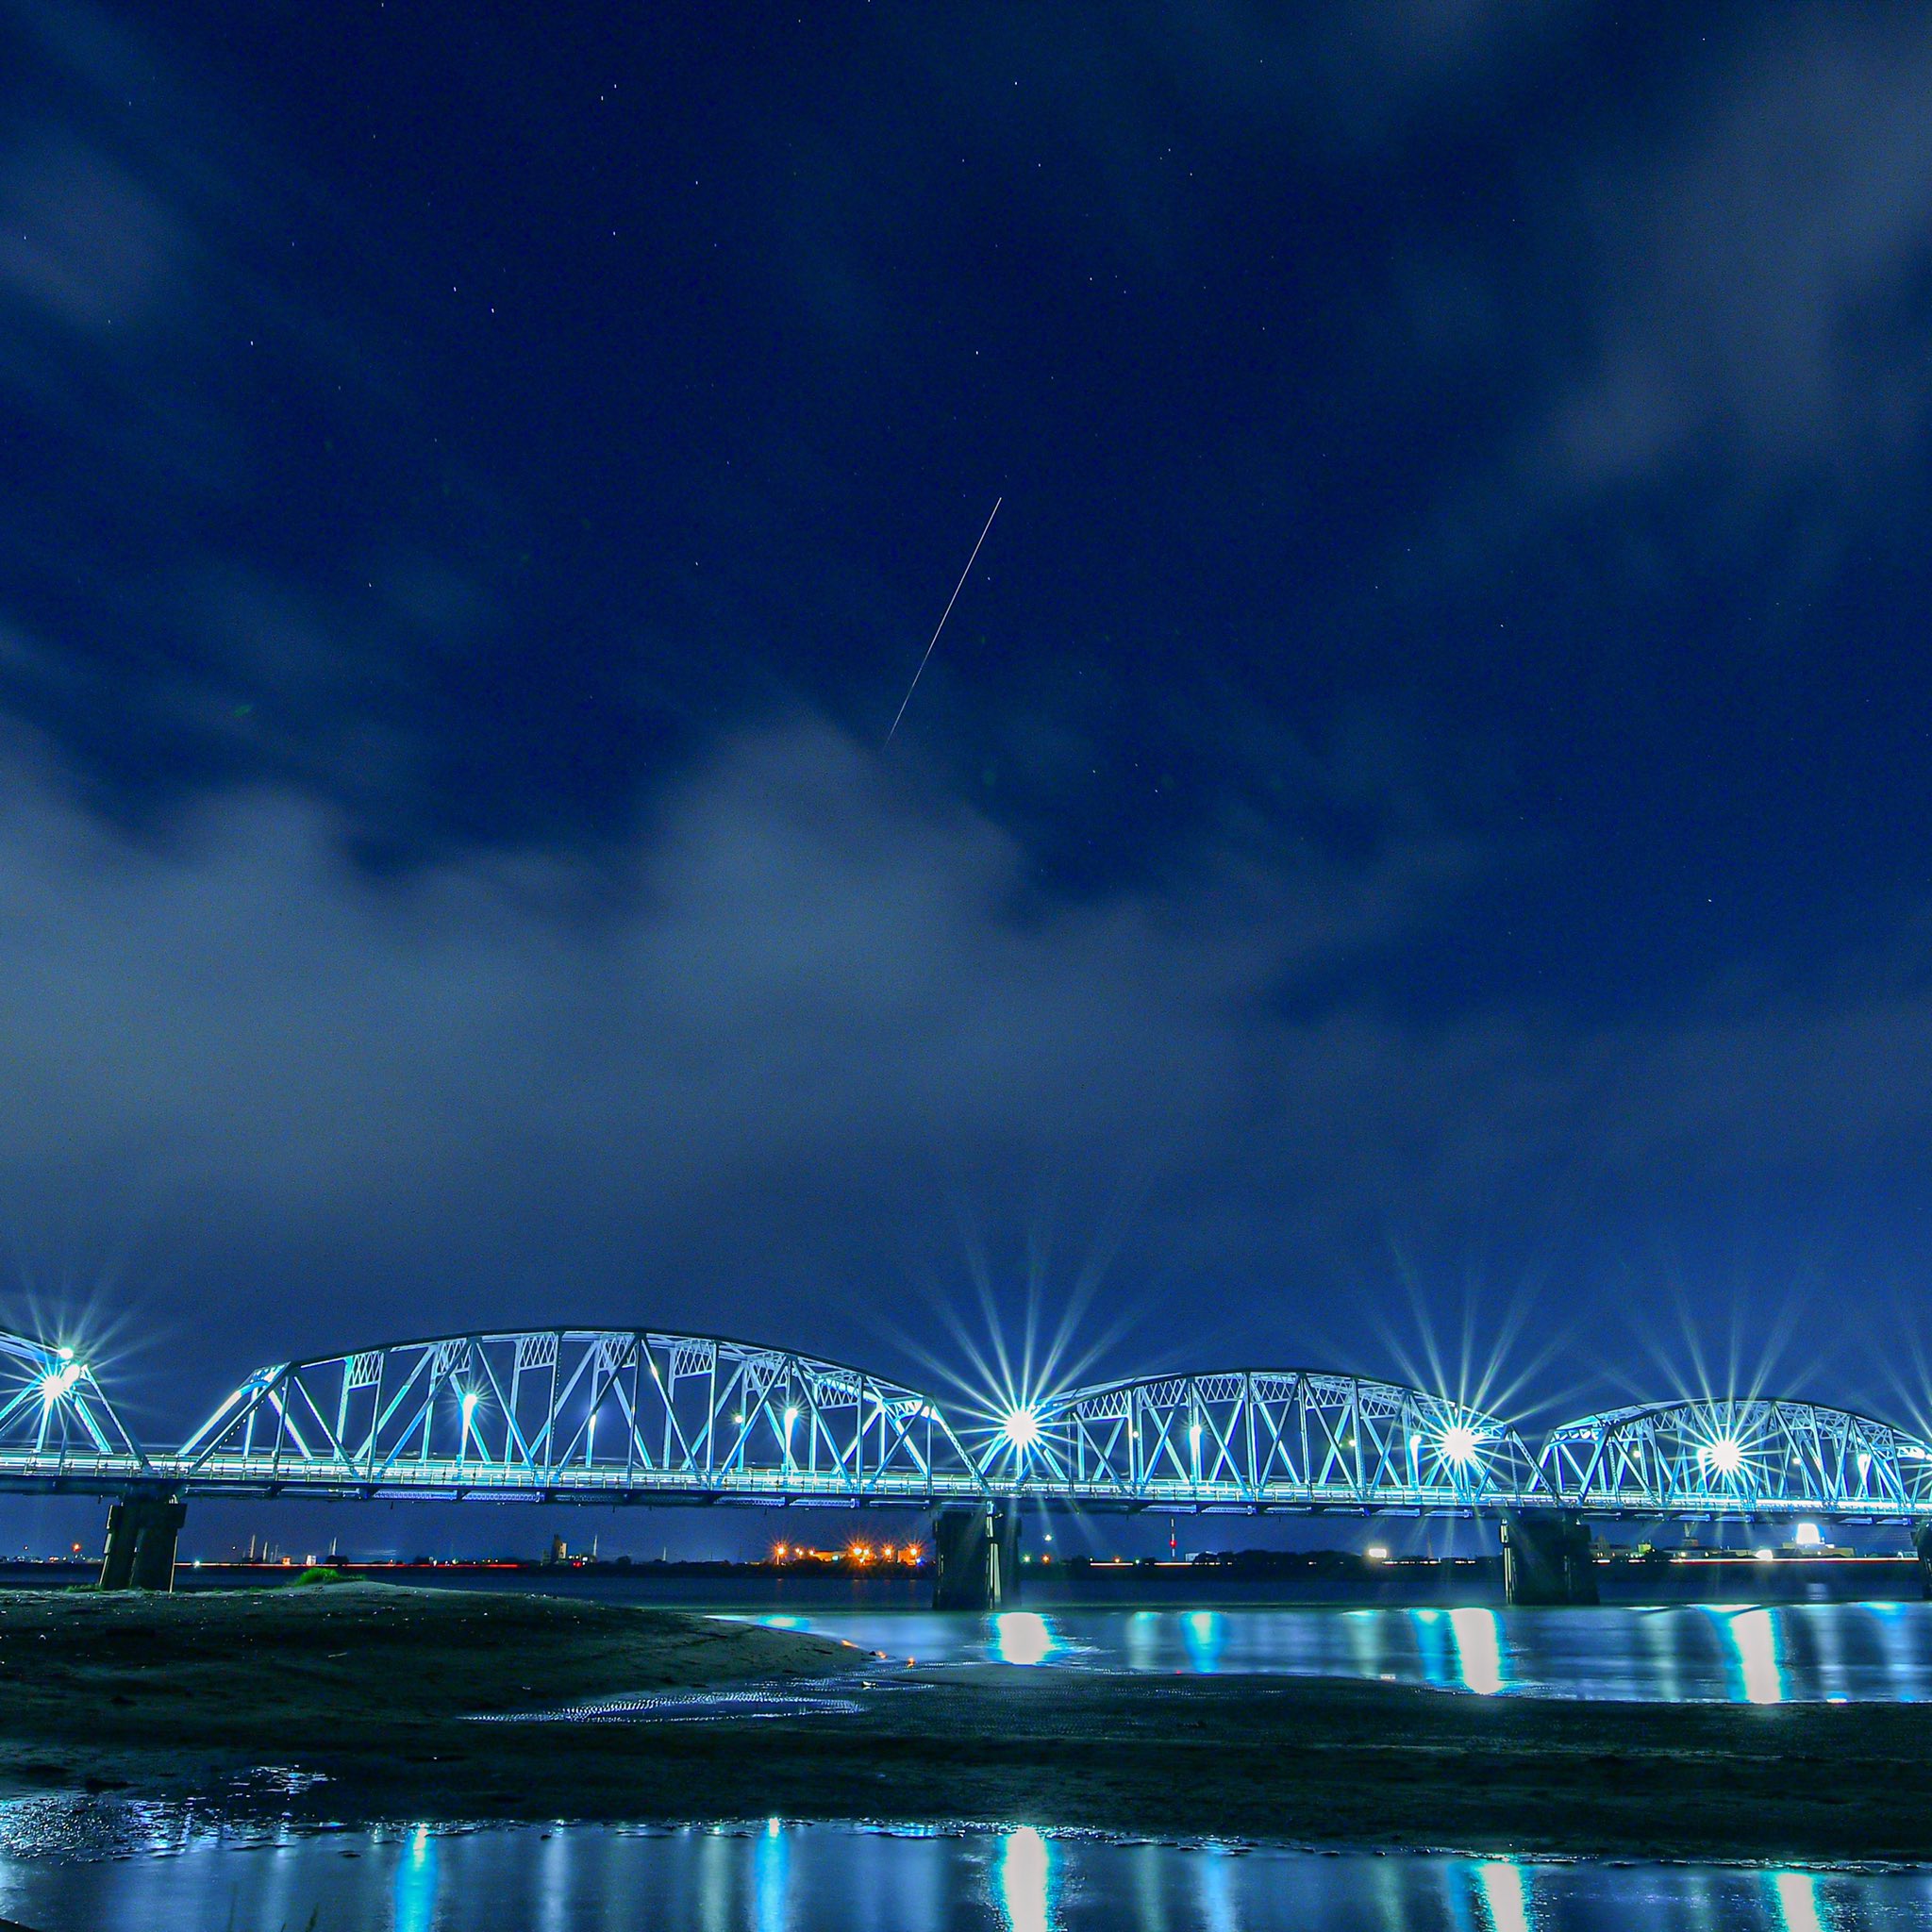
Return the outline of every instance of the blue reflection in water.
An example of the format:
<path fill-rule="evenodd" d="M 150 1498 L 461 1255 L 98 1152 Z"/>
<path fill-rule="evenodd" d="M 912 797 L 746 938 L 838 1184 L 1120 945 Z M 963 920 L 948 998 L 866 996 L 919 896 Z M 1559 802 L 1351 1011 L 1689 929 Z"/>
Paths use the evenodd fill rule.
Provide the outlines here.
<path fill-rule="evenodd" d="M 1882 1602 L 1862 1606 L 1875 1624 L 1881 1655 L 1884 1693 L 1889 1699 L 1925 1695 L 1921 1686 L 1924 1675 L 1923 1620 L 1928 1607 Z"/>
<path fill-rule="evenodd" d="M 783 1824 L 649 1832 L 596 1827 L 503 1827 L 396 1837 L 381 1832 L 244 1834 L 195 1826 L 158 1808 L 34 1799 L 0 1803 L 0 1909 L 46 1932 L 258 1932 L 313 1924 L 326 1932 L 1607 1932 L 1628 1926 L 1698 1932 L 1924 1932 L 1932 1922 L 1932 1870 L 1832 1873 L 1382 1855 L 1115 1841 L 1024 1828 L 998 1834 L 909 1826 L 869 1830 Z"/>
<path fill-rule="evenodd" d="M 1776 1914 L 1776 1924 L 1787 1932 L 1824 1932 L 1828 1923 L 1821 1914 L 1817 1891 L 1817 1877 L 1814 1874 L 1793 1871 L 1767 1873 Z"/>
<path fill-rule="evenodd" d="M 1126 1621 L 1124 1652 L 1128 1667 L 1135 1670 L 1147 1670 L 1159 1667 L 1161 1613 L 1151 1610 L 1137 1610 L 1129 1614 Z"/>
<path fill-rule="evenodd" d="M 733 1893 L 741 1890 L 745 1874 L 741 1840 L 726 1838 L 717 1827 L 703 1830 L 698 1839 L 699 1856 L 698 1925 L 701 1932 L 729 1932 Z"/>
<path fill-rule="evenodd" d="M 1530 1916 L 1524 1873 L 1514 1861 L 1505 1860 L 1482 1862 L 1475 1869 L 1476 1883 L 1491 1932 L 1530 1932 L 1535 1921 Z"/>
<path fill-rule="evenodd" d="M 1206 1932 L 1241 1932 L 1242 1920 L 1234 1887 L 1233 1860 L 1227 1856 L 1212 1849 L 1200 1852 L 1195 1868 L 1197 1877 L 1196 1899 L 1200 1924 Z"/>
<path fill-rule="evenodd" d="M 768 1819 L 765 1833 L 758 1842 L 754 1859 L 757 1906 L 757 1932 L 786 1932 L 789 1922 L 789 1842 L 779 1818 Z"/>
<path fill-rule="evenodd" d="M 1008 1932 L 1052 1932 L 1058 1921 L 1053 1911 L 1052 1886 L 1053 1846 L 1037 1829 L 1024 1825 L 1007 1834 L 1001 1850 L 997 1878 L 997 1898 Z"/>
<path fill-rule="evenodd" d="M 1487 1693 L 1779 1702 L 1839 1696 L 1889 1701 L 1932 1699 L 1932 1604 L 1757 1606 L 1734 1603 L 1650 1608 L 1616 1606 L 1554 1611 L 1418 1607 L 1335 1609 L 1259 1606 L 1229 1609 L 1055 1607 L 982 1617 L 903 1612 L 822 1612 L 756 1618 L 777 1627 L 803 1627 L 924 1664 L 981 1660 L 1155 1672 L 1274 1673 L 1389 1677 Z"/>
<path fill-rule="evenodd" d="M 1407 1613 L 1414 1631 L 1424 1681 L 1438 1687 L 1450 1687 L 1460 1680 L 1457 1661 L 1451 1652 L 1451 1633 L 1444 1620 L 1445 1613 L 1433 1608 L 1417 1608 Z"/>
<path fill-rule="evenodd" d="M 1447 1613 L 1457 1654 L 1461 1680 L 1471 1690 L 1487 1695 L 1502 1691 L 1507 1681 L 1498 1618 L 1492 1609 L 1461 1607 Z"/>
<path fill-rule="evenodd" d="M 417 1828 L 397 1864 L 394 1891 L 394 1932 L 430 1932 L 437 1904 L 439 1850 L 437 1840 L 425 1826 Z"/>
<path fill-rule="evenodd" d="M 1197 1674 L 1212 1674 L 1217 1671 L 1224 1639 L 1224 1620 L 1219 1612 L 1196 1611 L 1183 1617 L 1183 1640 L 1191 1664 Z"/>
<path fill-rule="evenodd" d="M 1052 1655 L 1057 1647 L 1052 1626 L 1046 1618 L 1037 1613 L 1014 1611 L 997 1614 L 992 1618 L 994 1654 L 998 1660 L 1013 1665 L 1038 1665 Z"/>

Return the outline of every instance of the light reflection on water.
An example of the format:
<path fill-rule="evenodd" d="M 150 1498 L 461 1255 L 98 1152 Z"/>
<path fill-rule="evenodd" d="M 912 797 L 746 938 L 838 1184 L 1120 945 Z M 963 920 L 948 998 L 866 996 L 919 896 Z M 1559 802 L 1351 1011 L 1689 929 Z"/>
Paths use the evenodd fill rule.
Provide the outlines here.
<path fill-rule="evenodd" d="M 1768 1608 L 1745 1608 L 1734 1606 L 1707 1607 L 1728 1641 L 1736 1662 L 1732 1674 L 1732 1700 L 1762 1705 L 1780 1703 L 1785 1700 L 1786 1687 L 1779 1657 L 1778 1630 Z"/>
<path fill-rule="evenodd" d="M 1377 1678 L 1488 1694 L 1518 1693 L 1641 1701 L 1932 1701 L 1932 1604 L 1840 1603 L 1509 1609 L 1427 1607 L 1013 1610 L 988 1616 L 896 1611 L 824 1611 L 752 1619 L 776 1627 L 810 1629 L 923 1664 L 985 1662 L 1202 1674 L 1256 1673 Z"/>
<path fill-rule="evenodd" d="M 1037 1829 L 1026 1825 L 1007 1833 L 999 1857 L 999 1902 L 1008 1932 L 1048 1932 L 1055 1922 L 1052 1892 L 1053 1853 L 1050 1843 Z"/>
<path fill-rule="evenodd" d="M 1524 1873 L 1513 1860 L 1481 1862 L 1475 1869 L 1478 1889 L 1492 1932 L 1528 1932 L 1533 1923 L 1529 1915 Z"/>
<path fill-rule="evenodd" d="M 1932 1924 L 1932 1874 L 1530 1862 L 1415 1855 L 1328 1854 L 1058 1836 L 1026 1826 L 1002 1833 L 910 1827 L 854 1828 L 778 1823 L 665 1830 L 521 1826 L 475 1830 L 245 1834 L 122 1806 L 120 1822 L 70 1835 L 95 1846 L 85 1858 L 22 1852 L 16 1805 L 0 1805 L 0 1912 L 49 1932 L 260 1932 L 312 1925 L 315 1932 L 1295 1932 L 1389 1926 L 1414 1932 L 1590 1932 L 1640 1924 L 1688 1932 L 1922 1932 Z M 49 1803 L 114 1809 L 80 1800 L 41 1801 L 24 1834 L 29 1847 L 44 1842 Z"/>
<path fill-rule="evenodd" d="M 1456 1644 L 1460 1682 L 1470 1690 L 1485 1695 L 1503 1690 L 1507 1681 L 1498 1620 L 1495 1611 L 1479 1607 L 1455 1608 L 1447 1613 Z"/>
<path fill-rule="evenodd" d="M 1776 1922 L 1788 1932 L 1823 1932 L 1825 1923 L 1820 1913 L 1816 1874 L 1799 1871 L 1781 1871 L 1767 1874 L 1778 1916 Z"/>
<path fill-rule="evenodd" d="M 997 1661 L 1023 1666 L 1043 1663 L 1057 1648 L 1051 1624 L 1044 1616 L 1027 1612 L 1003 1612 L 992 1616 L 992 1655 Z"/>
<path fill-rule="evenodd" d="M 398 1859 L 394 1890 L 393 1932 L 432 1932 L 438 1890 L 439 1839 L 424 1826 L 413 1835 Z"/>

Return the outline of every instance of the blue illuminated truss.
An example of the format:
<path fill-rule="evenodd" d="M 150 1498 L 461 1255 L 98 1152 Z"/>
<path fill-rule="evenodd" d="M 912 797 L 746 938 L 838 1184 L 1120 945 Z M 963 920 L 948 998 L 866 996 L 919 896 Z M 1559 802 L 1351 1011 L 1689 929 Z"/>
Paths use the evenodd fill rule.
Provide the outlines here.
<path fill-rule="evenodd" d="M 1555 1509 L 1624 1516 L 1688 1515 L 1932 1522 L 1932 1451 L 1915 1435 L 1866 1415 L 1805 1401 L 1714 1396 L 1628 1407 L 1568 1422 L 1533 1444 L 1514 1423 L 1426 1389 L 1312 1370 L 1242 1370 L 1123 1378 L 996 1408 L 941 1399 L 855 1367 L 724 1338 L 641 1329 L 551 1328 L 475 1333 L 385 1344 L 257 1370 L 175 1451 L 142 1451 L 76 1349 L 0 1330 L 0 1489 L 109 1493 L 134 1487 L 208 1494 L 811 1506 L 988 1507 L 1023 1500 L 1091 1511 L 1469 1513 Z"/>
<path fill-rule="evenodd" d="M 1002 1418 L 981 1467 L 1002 1488 L 1096 1506 L 1305 1512 L 1328 1507 L 1461 1512 L 1488 1503 L 1554 1500 L 1533 1455 L 1513 1426 L 1471 1407 L 1412 1388 L 1365 1378 L 1307 1371 L 1236 1371 L 1129 1379 L 1084 1389 Z"/>
<path fill-rule="evenodd" d="M 95 1482 L 116 1486 L 147 1474 L 150 1464 L 94 1377 L 92 1369 L 71 1345 L 52 1343 L 0 1330 L 0 1469 L 25 1479 L 29 1487 L 92 1487 Z"/>
<path fill-rule="evenodd" d="M 1552 1431 L 1544 1445 L 1541 1468 L 1555 1491 L 1580 1507 L 1632 1512 L 1701 1512 L 1906 1517 L 1932 1516 L 1932 1454 L 1917 1438 L 1858 1413 L 1807 1402 L 1758 1398 L 1701 1398 L 1620 1408 L 1579 1419 Z"/>
<path fill-rule="evenodd" d="M 621 1503 L 695 1501 L 870 1503 L 981 1495 L 985 1488 L 939 1406 L 918 1392 L 848 1366 L 727 1339 L 642 1330 L 553 1329 L 470 1334 L 392 1344 L 258 1370 L 183 1445 L 173 1465 L 191 1485 L 263 1492 L 396 1497 L 495 1495 Z"/>

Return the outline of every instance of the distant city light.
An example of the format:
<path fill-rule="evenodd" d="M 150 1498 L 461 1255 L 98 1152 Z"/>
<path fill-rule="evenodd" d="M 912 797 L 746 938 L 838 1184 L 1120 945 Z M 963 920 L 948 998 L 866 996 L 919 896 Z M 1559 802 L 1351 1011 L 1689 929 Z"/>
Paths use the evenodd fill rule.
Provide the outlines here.
<path fill-rule="evenodd" d="M 1016 1407 L 1008 1411 L 1001 1425 L 1002 1437 L 1014 1449 L 1024 1454 L 1038 1441 L 1040 1435 L 1040 1421 L 1036 1410 L 1031 1405 Z"/>
<path fill-rule="evenodd" d="M 1365 1558 L 1372 1562 L 1387 1561 L 1390 1553 L 1387 1545 L 1369 1545 L 1364 1552 Z"/>
<path fill-rule="evenodd" d="M 1758 1547 L 1754 1553 L 1755 1560 L 1761 1563 L 1768 1563 L 1774 1560 L 1774 1551 L 1769 1547 Z"/>
<path fill-rule="evenodd" d="M 1821 1546 L 1823 1541 L 1820 1527 L 1816 1523 L 1803 1522 L 1796 1524 L 1794 1541 L 1799 1548 L 1816 1548 Z"/>

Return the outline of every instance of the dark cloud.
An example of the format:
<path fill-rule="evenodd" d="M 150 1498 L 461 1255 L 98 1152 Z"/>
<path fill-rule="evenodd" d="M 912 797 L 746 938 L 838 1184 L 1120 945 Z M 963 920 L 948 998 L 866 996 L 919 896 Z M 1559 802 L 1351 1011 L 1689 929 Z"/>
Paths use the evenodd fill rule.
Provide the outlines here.
<path fill-rule="evenodd" d="M 1924 506 L 1930 42 L 1916 13 L 1801 7 L 1633 30 L 1608 8 L 1410 1 L 1293 11 L 1233 5 L 842 16 L 609 16 L 480 23 L 458 44 L 421 18 L 184 14 L 170 33 L 58 5 L 0 11 L 0 424 L 26 478 L 1 527 L 0 1209 L 26 1274 L 85 1280 L 98 1253 L 197 1392 L 255 1357 L 472 1321 L 579 1315 L 716 1325 L 893 1363 L 942 1341 L 976 1242 L 1010 1311 L 1038 1220 L 1054 1221 L 1069 1279 L 1111 1257 L 1093 1332 L 1134 1319 L 1134 1358 L 1254 1355 L 1396 1367 L 1409 1275 L 1432 1320 L 1480 1275 L 1479 1335 L 1519 1319 L 1611 1376 L 1639 1380 L 1720 1302 L 1795 1296 L 1864 1391 L 1889 1318 L 1874 1288 L 1927 1258 L 1910 1183 L 1926 1143 L 1923 893 L 1923 562 L 1898 534 Z M 891 756 L 877 745 L 974 529 L 999 491 L 1009 505 Z M 1770 677 L 1763 604 L 1808 558 Z"/>
<path fill-rule="evenodd" d="M 1156 1354 L 1348 1352 L 1388 1364 L 1386 1332 L 1400 1315 L 1391 1241 L 1436 1253 L 1471 1208 L 1520 1217 L 1538 1192 L 1641 1229 L 1642 1196 L 1684 1172 L 1762 1186 L 1791 1169 L 1909 1169 L 1932 1087 L 1932 999 L 1917 989 L 1811 1007 L 1768 994 L 1672 1025 L 1594 1033 L 1499 1011 L 1454 1024 L 1405 1024 L 1357 995 L 1293 996 L 1434 921 L 1470 871 L 1466 857 L 1403 847 L 1357 871 L 1271 869 L 1211 851 L 1174 890 L 1073 907 L 1040 897 L 1009 836 L 949 800 L 913 796 L 842 734 L 805 718 L 734 740 L 656 808 L 615 879 L 557 859 L 470 858 L 375 890 L 342 863 L 327 820 L 285 797 L 245 792 L 194 818 L 163 849 L 131 847 L 16 771 L 0 824 L 0 908 L 12 1011 L 0 1066 L 11 1100 L 0 1153 L 11 1234 L 23 1254 L 45 1244 L 52 1204 L 88 1196 L 99 1225 L 131 1229 L 128 1277 L 148 1318 L 225 1362 L 517 1315 L 710 1324 L 852 1352 L 852 1335 L 900 1361 L 942 1332 L 921 1284 L 963 1289 L 960 1210 L 1010 1227 L 1048 1195 L 1064 1201 L 1081 1248 L 1119 1218 L 1110 1293 L 1141 1317 Z M 1603 1256 L 1569 1234 L 1565 1259 L 1598 1275 L 1543 1311 L 1559 1324 L 1603 1289 Z M 1670 1299 L 1653 1283 L 1634 1302 L 1668 1326 Z M 1147 1301 L 1154 1285 L 1184 1284 L 1165 1319 Z M 193 1333 L 208 1306 L 223 1308 L 221 1341 Z"/>
<path fill-rule="evenodd" d="M 1577 488 L 1619 487 L 1683 466 L 1719 469 L 1739 489 L 1822 475 L 1854 491 L 1922 453 L 1932 384 L 1923 348 L 1932 285 L 1932 32 L 1920 13 L 1849 9 L 1762 15 L 1728 58 L 1702 60 L 1683 82 L 1660 142 L 1624 142 L 1589 166 L 1566 220 L 1581 225 L 1590 346 L 1588 372 L 1549 423 L 1546 461 L 1553 475 Z"/>

